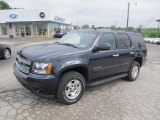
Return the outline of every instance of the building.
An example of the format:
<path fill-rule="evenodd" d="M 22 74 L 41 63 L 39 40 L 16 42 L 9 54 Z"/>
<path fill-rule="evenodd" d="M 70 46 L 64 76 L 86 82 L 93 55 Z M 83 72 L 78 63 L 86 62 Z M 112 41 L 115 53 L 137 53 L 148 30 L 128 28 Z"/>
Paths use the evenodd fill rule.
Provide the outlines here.
<path fill-rule="evenodd" d="M 11 9 L 9 10 L 0 10 L 0 38 L 10 38 L 29 37 L 52 37 L 56 30 L 61 29 L 65 29 L 69 30 L 74 28 L 72 27 L 76 24 L 74 22 L 58 14 L 52 10 L 42 9 Z"/>

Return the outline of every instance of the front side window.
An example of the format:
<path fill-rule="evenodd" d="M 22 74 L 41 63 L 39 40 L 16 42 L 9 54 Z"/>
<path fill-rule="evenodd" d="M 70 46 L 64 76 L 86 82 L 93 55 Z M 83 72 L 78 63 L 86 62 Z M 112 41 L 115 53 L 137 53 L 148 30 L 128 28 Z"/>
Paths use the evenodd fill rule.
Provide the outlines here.
<path fill-rule="evenodd" d="M 121 33 L 118 34 L 119 41 L 118 42 L 119 44 L 118 45 L 119 49 L 127 49 L 131 48 L 131 42 L 127 34 Z"/>
<path fill-rule="evenodd" d="M 86 48 L 90 46 L 95 40 L 97 35 L 95 33 L 91 33 L 77 32 L 72 32 L 70 33 L 69 33 L 63 37 L 58 41 L 60 44 L 69 44 L 74 46 L 78 48 Z"/>
<path fill-rule="evenodd" d="M 115 37 L 113 33 L 107 33 L 103 35 L 100 37 L 99 43 L 105 44 L 106 43 L 110 45 L 111 49 L 111 50 L 115 50 L 116 48 L 116 42 Z"/>

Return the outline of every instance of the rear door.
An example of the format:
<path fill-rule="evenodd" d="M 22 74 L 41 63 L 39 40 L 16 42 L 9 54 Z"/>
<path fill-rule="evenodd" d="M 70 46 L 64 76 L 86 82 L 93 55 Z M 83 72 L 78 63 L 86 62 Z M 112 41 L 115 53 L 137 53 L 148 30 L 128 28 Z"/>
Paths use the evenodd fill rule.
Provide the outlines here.
<path fill-rule="evenodd" d="M 124 72 L 128 72 L 132 62 L 132 59 L 135 53 L 135 49 L 134 49 L 131 41 L 127 33 L 118 33 L 117 36 L 117 46 L 119 57 L 119 63 L 121 64 L 121 68 L 119 72 L 123 73 Z"/>

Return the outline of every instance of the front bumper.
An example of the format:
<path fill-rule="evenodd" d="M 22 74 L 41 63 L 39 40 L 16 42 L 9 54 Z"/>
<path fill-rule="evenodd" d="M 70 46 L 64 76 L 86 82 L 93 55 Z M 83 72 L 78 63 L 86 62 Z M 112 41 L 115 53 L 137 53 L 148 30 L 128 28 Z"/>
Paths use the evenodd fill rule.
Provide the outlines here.
<path fill-rule="evenodd" d="M 16 65 L 17 64 L 14 64 L 13 69 L 14 69 L 14 73 L 17 79 L 22 85 L 33 93 L 41 97 L 43 97 L 47 98 L 52 97 L 56 94 L 57 88 L 57 80 L 55 76 L 53 75 L 40 75 L 29 73 L 28 75 L 20 71 L 19 70 Z"/>

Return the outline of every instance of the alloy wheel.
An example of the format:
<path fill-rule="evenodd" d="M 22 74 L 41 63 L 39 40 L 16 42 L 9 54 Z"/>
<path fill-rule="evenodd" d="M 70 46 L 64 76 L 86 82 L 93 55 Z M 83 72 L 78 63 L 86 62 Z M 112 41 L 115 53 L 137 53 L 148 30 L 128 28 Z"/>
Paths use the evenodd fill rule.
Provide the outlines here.
<path fill-rule="evenodd" d="M 4 52 L 4 58 L 6 59 L 10 58 L 10 54 L 11 55 L 9 50 L 7 49 L 5 49 Z"/>
<path fill-rule="evenodd" d="M 132 70 L 132 77 L 135 78 L 138 76 L 139 70 L 138 66 L 134 66 Z"/>
<path fill-rule="evenodd" d="M 81 82 L 79 80 L 75 79 L 73 80 L 71 80 L 67 85 L 65 89 L 65 95 L 68 99 L 72 100 L 78 97 L 81 92 L 82 86 Z"/>

